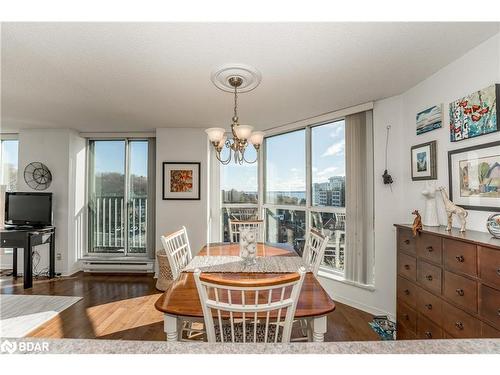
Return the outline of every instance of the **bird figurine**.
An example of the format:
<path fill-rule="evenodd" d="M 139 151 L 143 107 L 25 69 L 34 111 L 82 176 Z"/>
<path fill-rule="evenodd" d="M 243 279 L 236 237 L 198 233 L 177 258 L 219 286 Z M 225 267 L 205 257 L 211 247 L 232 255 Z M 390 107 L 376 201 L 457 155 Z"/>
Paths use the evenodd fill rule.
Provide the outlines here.
<path fill-rule="evenodd" d="M 421 216 L 418 211 L 419 210 L 415 210 L 411 213 L 416 216 L 413 223 L 412 228 L 414 238 L 417 234 L 419 232 L 423 229 L 422 220 Z"/>

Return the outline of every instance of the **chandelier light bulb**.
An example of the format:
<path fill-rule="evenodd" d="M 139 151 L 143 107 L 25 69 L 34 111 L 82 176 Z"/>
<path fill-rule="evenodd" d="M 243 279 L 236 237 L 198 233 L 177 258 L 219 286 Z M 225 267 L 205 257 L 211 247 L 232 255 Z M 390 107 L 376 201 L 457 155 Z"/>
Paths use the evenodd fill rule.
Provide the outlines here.
<path fill-rule="evenodd" d="M 241 140 L 247 140 L 250 136 L 252 133 L 253 127 L 249 125 L 237 125 L 239 126 L 235 126 L 234 129 L 236 136 Z"/>
<path fill-rule="evenodd" d="M 210 128 L 205 130 L 205 131 L 207 134 L 210 141 L 210 142 L 219 144 L 222 139 L 224 138 L 225 130 L 224 128 Z"/>

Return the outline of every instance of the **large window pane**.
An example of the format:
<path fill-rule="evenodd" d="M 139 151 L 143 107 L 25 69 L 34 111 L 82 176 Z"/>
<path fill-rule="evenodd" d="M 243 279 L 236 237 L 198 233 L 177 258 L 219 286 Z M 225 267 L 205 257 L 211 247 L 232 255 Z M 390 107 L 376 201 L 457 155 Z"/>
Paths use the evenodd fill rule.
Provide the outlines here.
<path fill-rule="evenodd" d="M 258 193 L 258 167 L 257 162 L 253 164 L 245 163 L 241 165 L 231 161 L 228 165 L 221 165 L 221 186 L 222 200 L 223 204 L 242 203 L 248 203 L 257 204 L 258 200 L 257 191 Z M 253 146 L 249 146 L 245 152 L 246 157 L 252 162 L 257 156 L 256 152 Z"/>
<path fill-rule="evenodd" d="M 341 212 L 332 213 L 330 212 L 318 212 L 312 211 L 310 223 L 311 227 L 319 231 L 324 235 L 329 237 L 329 241 L 327 245 L 322 263 L 338 271 L 344 271 L 345 234 L 345 213 Z"/>
<path fill-rule="evenodd" d="M 266 203 L 270 204 L 285 205 L 306 205 L 305 160 L 305 130 L 300 130 L 280 135 L 266 138 L 266 173 L 265 177 L 266 195 Z"/>
<path fill-rule="evenodd" d="M 6 191 L 17 191 L 18 158 L 18 140 L 1 140 L 1 154 L 0 152 L 1 159 L 0 184 L 6 185 Z"/>
<path fill-rule="evenodd" d="M 312 183 L 312 205 L 319 206 L 345 207 L 345 121 L 342 120 L 312 128 L 311 133 Z"/>
<path fill-rule="evenodd" d="M 305 211 L 280 209 L 272 208 L 266 208 L 266 237 L 268 242 L 281 243 L 289 243 L 301 256 L 303 249 L 305 240 L 306 222 Z"/>
<path fill-rule="evenodd" d="M 147 202 L 148 188 L 148 140 L 129 141 L 129 208 L 128 213 L 129 217 L 128 221 L 129 253 L 146 253 L 146 248 L 147 220 L 148 200 Z"/>

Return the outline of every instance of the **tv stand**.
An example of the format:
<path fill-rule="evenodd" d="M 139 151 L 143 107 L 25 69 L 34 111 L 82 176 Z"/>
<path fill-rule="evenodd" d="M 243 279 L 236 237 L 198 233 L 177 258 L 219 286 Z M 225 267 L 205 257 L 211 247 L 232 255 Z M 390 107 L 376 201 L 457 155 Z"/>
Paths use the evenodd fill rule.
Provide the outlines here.
<path fill-rule="evenodd" d="M 13 276 L 17 278 L 17 254 L 18 248 L 24 249 L 23 263 L 24 267 L 23 283 L 25 289 L 33 287 L 33 268 L 32 251 L 34 246 L 49 244 L 49 278 L 55 278 L 55 226 L 36 228 L 24 228 L 17 226 L 18 227 L 0 228 L 0 248 L 13 248 Z"/>

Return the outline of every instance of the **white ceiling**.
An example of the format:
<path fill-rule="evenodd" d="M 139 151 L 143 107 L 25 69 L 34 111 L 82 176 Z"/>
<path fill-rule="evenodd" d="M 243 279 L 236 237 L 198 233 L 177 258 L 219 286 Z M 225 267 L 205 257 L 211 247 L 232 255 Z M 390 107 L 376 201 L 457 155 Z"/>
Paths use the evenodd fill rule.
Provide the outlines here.
<path fill-rule="evenodd" d="M 102 131 L 143 131 L 161 127 L 193 127 L 228 126 L 232 113 L 232 96 L 215 88 L 210 79 L 211 70 L 225 63 L 241 63 L 255 66 L 262 74 L 262 84 L 254 91 L 240 95 L 240 121 L 264 129 L 335 110 L 401 93 L 500 31 L 499 23 L 284 23 L 262 24 L 195 23 L 3 23 L 2 28 L 2 131 L 14 131 L 20 128 L 68 127 L 87 132 Z"/>

